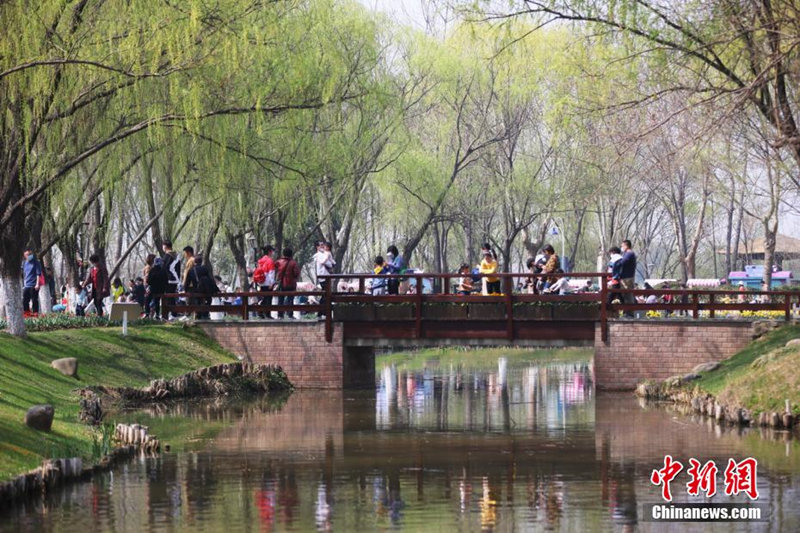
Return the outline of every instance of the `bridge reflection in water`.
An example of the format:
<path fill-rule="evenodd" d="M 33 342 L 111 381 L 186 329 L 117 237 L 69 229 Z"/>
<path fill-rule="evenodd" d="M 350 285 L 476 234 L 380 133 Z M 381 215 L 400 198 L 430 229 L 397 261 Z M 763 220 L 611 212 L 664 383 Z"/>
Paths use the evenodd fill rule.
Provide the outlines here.
<path fill-rule="evenodd" d="M 202 406 L 178 417 L 194 419 L 198 426 L 222 419 L 228 427 L 212 438 L 197 441 L 190 452 L 173 453 L 126 466 L 111 475 L 51 497 L 44 509 L 26 508 L 2 525 L 48 531 L 81 527 L 96 530 L 140 531 L 144 529 L 207 530 L 327 530 L 354 531 L 393 528 L 412 530 L 513 530 L 550 529 L 564 531 L 648 530 L 651 525 L 641 521 L 641 504 L 658 502 L 659 489 L 650 485 L 648 476 L 668 452 L 677 457 L 723 460 L 730 456 L 757 455 L 760 461 L 759 491 L 776 505 L 772 519 L 776 530 L 798 530 L 795 503 L 800 492 L 797 444 L 756 440 L 656 409 L 643 410 L 631 395 L 594 395 L 589 361 L 536 362 L 516 357 L 468 369 L 469 355 L 461 365 L 430 361 L 416 368 L 380 366 L 378 392 L 298 391 L 278 411 L 264 402 L 230 410 Z"/>

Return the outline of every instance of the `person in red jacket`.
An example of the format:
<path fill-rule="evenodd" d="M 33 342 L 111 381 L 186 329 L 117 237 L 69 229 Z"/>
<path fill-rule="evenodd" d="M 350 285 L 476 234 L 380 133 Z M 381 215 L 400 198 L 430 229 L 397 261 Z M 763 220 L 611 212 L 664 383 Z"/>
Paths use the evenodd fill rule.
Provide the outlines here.
<path fill-rule="evenodd" d="M 297 288 L 297 282 L 300 277 L 300 269 L 297 263 L 293 258 L 293 251 L 289 248 L 285 248 L 281 257 L 276 264 L 276 282 L 279 291 L 295 291 Z M 278 296 L 278 306 L 292 305 L 294 300 L 293 296 Z M 277 318 L 283 318 L 284 312 L 279 310 Z M 287 312 L 287 318 L 293 318 L 292 312 Z"/>
<path fill-rule="evenodd" d="M 258 288 L 259 292 L 267 292 L 272 291 L 276 282 L 275 277 L 275 263 L 273 256 L 275 251 L 272 246 L 268 245 L 263 248 L 264 255 L 257 261 L 257 267 L 253 273 L 253 282 Z M 270 305 L 272 300 L 272 296 L 263 296 L 259 302 L 259 305 L 264 306 Z M 261 312 L 258 317 L 269 319 L 271 317 L 269 312 Z"/>
<path fill-rule="evenodd" d="M 96 254 L 92 254 L 89 259 L 92 266 L 88 275 L 83 284 L 84 288 L 91 284 L 91 296 L 98 316 L 103 316 L 103 299 L 110 295 L 109 282 L 109 276 L 105 267 L 101 262 L 100 257 Z"/>

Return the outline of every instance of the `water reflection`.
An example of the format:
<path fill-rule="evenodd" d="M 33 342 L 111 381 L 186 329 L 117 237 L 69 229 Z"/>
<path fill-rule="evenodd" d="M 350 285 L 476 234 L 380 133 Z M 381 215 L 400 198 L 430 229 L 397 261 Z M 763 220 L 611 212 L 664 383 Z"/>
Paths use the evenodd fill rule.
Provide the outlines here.
<path fill-rule="evenodd" d="M 549 362 L 516 354 L 475 365 L 467 354 L 458 362 L 421 361 L 415 367 L 379 366 L 377 392 L 348 394 L 328 391 L 298 391 L 278 408 L 262 402 L 225 408 L 205 405 L 184 406 L 174 412 L 152 411 L 147 416 L 164 431 L 190 421 L 193 444 L 182 451 L 130 462 L 110 474 L 50 495 L 45 501 L 18 509 L 0 519 L 0 530 L 56 531 L 78 529 L 97 531 L 373 531 L 377 529 L 432 530 L 684 531 L 688 528 L 644 522 L 642 504 L 658 502 L 659 489 L 649 484 L 649 475 L 667 453 L 683 458 L 721 459 L 754 455 L 760 460 L 759 490 L 772 505 L 771 522 L 756 524 L 716 525 L 711 531 L 794 531 L 800 528 L 798 513 L 800 454 L 796 441 L 763 441 L 757 431 L 720 430 L 712 423 L 654 406 L 641 406 L 629 395 L 593 395 L 591 364 L 587 361 Z M 220 423 L 213 435 L 198 431 Z M 684 490 L 674 488 L 679 499 L 688 500 Z"/>
<path fill-rule="evenodd" d="M 378 430 L 392 430 L 404 428 L 433 431 L 501 432 L 543 430 L 552 434 L 565 431 L 568 426 L 584 426 L 591 423 L 594 417 L 592 406 L 593 388 L 589 362 L 569 363 L 526 363 L 508 366 L 508 358 L 502 357 L 497 360 L 497 367 L 491 370 L 477 370 L 461 364 L 451 364 L 443 368 L 428 366 L 420 370 L 400 370 L 394 365 L 384 365 L 379 374 L 376 413 L 376 424 Z"/>

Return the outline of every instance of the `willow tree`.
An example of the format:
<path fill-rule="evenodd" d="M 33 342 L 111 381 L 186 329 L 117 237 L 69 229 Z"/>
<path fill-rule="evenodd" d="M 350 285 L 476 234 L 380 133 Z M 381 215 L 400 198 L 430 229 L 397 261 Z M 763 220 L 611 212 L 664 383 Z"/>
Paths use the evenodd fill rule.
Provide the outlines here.
<path fill-rule="evenodd" d="M 157 142 L 174 137 L 176 128 L 183 134 L 199 134 L 207 128 L 244 120 L 263 120 L 294 109 L 307 109 L 355 97 L 360 91 L 347 78 L 327 77 L 318 51 L 305 47 L 314 27 L 304 23 L 316 13 L 315 6 L 326 2 L 238 0 L 158 2 L 148 0 L 12 1 L 0 3 L 0 24 L 15 31 L 6 31 L 0 39 L 0 274 L 7 297 L 9 331 L 17 336 L 26 334 L 21 311 L 20 258 L 29 236 L 25 218 L 37 209 L 52 187 L 76 176 L 78 167 L 143 134 Z M 120 169 L 130 162 L 122 156 L 117 161 Z"/>
<path fill-rule="evenodd" d="M 642 0 L 515 0 L 496 10 L 492 2 L 481 2 L 488 7 L 477 16 L 484 19 L 502 20 L 533 16 L 543 25 L 555 20 L 587 25 L 598 39 L 615 39 L 623 46 L 617 59 L 634 63 L 645 59 L 649 67 L 642 79 L 656 79 L 659 83 L 642 85 L 640 94 L 634 99 L 617 101 L 624 106 L 646 104 L 669 93 L 680 95 L 685 108 L 712 103 L 717 113 L 738 114 L 745 118 L 754 113 L 760 116 L 760 134 L 776 148 L 773 156 L 776 163 L 781 163 L 779 151 L 786 150 L 795 164 L 787 176 L 796 188 L 800 187 L 800 100 L 795 89 L 800 71 L 800 53 L 796 44 L 800 28 L 797 2 L 709 0 L 702 2 L 658 2 Z M 771 270 L 771 265 L 766 263 L 765 270 Z"/>

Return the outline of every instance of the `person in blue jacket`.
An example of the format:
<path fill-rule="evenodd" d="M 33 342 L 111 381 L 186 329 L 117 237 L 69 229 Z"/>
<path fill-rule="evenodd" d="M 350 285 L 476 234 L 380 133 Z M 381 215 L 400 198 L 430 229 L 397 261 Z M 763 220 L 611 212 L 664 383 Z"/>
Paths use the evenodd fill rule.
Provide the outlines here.
<path fill-rule="evenodd" d="M 622 241 L 621 247 L 622 257 L 618 262 L 618 278 L 622 289 L 635 289 L 635 276 L 637 264 L 637 258 L 635 252 L 633 251 L 631 241 L 626 239 Z M 627 293 L 623 295 L 623 302 L 631 304 L 636 302 L 633 294 Z M 632 317 L 634 313 L 627 311 L 624 316 Z"/>
<path fill-rule="evenodd" d="M 386 263 L 388 274 L 403 274 L 407 270 L 407 266 L 403 258 L 395 245 L 392 245 L 387 248 L 387 257 L 388 261 Z M 399 279 L 388 279 L 388 293 L 391 295 L 395 295 L 399 294 Z"/>
<path fill-rule="evenodd" d="M 39 304 L 38 291 L 42 283 L 42 277 L 43 271 L 41 265 L 32 250 L 29 248 L 24 251 L 24 261 L 22 265 L 23 277 L 23 308 L 24 312 L 28 312 L 39 313 Z"/>

